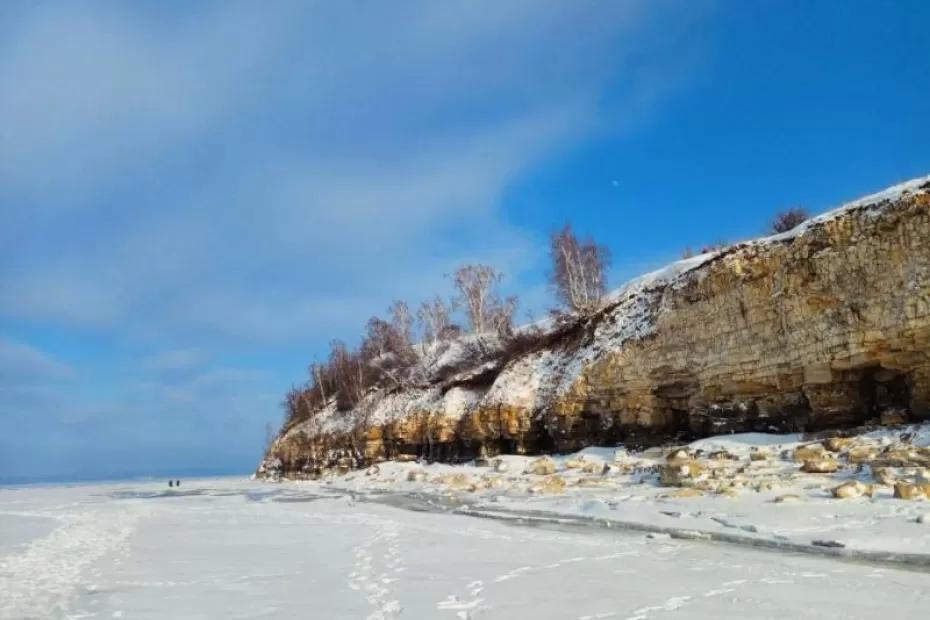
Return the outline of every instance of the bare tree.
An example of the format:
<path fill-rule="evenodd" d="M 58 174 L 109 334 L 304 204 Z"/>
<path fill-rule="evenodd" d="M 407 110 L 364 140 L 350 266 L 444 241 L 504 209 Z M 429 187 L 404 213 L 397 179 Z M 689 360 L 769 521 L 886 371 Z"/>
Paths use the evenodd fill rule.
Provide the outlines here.
<path fill-rule="evenodd" d="M 390 307 L 389 311 L 391 318 L 391 324 L 397 332 L 409 345 L 413 340 L 413 330 L 414 318 L 406 302 L 396 299 Z"/>
<path fill-rule="evenodd" d="M 314 388 L 309 389 L 305 388 L 293 387 L 286 395 L 282 405 L 285 410 L 285 428 L 309 419 L 313 416 L 315 410 L 310 397 Z"/>
<path fill-rule="evenodd" d="M 778 213 L 772 222 L 770 227 L 770 231 L 775 234 L 787 232 L 793 229 L 811 217 L 805 209 L 798 207 L 794 207 Z"/>
<path fill-rule="evenodd" d="M 409 377 L 411 368 L 415 365 L 417 358 L 409 339 L 410 327 L 409 323 L 395 321 L 389 322 L 373 316 L 368 323 L 367 333 L 360 350 L 360 356 L 366 366 L 374 371 L 374 384 L 381 384 L 386 380 L 394 387 L 404 384 Z"/>
<path fill-rule="evenodd" d="M 551 282 L 556 294 L 563 303 L 574 310 L 582 312 L 589 312 L 595 309 L 606 289 L 606 271 L 610 261 L 609 252 L 605 246 L 598 245 L 590 238 L 580 242 L 575 235 L 569 223 L 563 229 L 552 234 L 550 250 L 553 266 Z"/>
<path fill-rule="evenodd" d="M 349 350 L 343 342 L 337 340 L 330 343 L 331 350 L 329 361 L 329 367 L 338 391 L 337 403 L 342 410 L 348 409 L 358 404 L 363 398 L 366 386 L 364 367 L 359 354 Z"/>
<path fill-rule="evenodd" d="M 311 379 L 311 383 L 314 391 L 319 393 L 320 406 L 324 407 L 328 401 L 327 395 L 331 388 L 327 385 L 328 381 L 327 372 L 327 368 L 322 364 L 315 362 L 310 365 L 309 372 Z"/>
<path fill-rule="evenodd" d="M 516 298 L 510 298 L 502 303 L 497 292 L 497 287 L 503 276 L 492 267 L 485 265 L 466 265 L 459 268 L 453 275 L 453 282 L 459 293 L 455 300 L 455 305 L 464 309 L 472 331 L 478 334 L 483 334 L 492 331 L 509 330 L 512 316 L 516 306 Z"/>
<path fill-rule="evenodd" d="M 455 340 L 463 335 L 464 331 L 460 325 L 454 323 L 450 323 L 442 328 L 438 334 L 438 340 L 443 341 Z"/>
<path fill-rule="evenodd" d="M 417 312 L 417 317 L 422 329 L 424 339 L 429 342 L 434 343 L 444 339 L 444 335 L 447 335 L 447 328 L 451 325 L 449 309 L 446 304 L 441 298 L 437 296 L 431 302 L 422 302 Z"/>
<path fill-rule="evenodd" d="M 511 334 L 513 330 L 513 316 L 517 307 L 517 298 L 514 296 L 510 296 L 502 302 L 494 304 L 489 311 L 488 320 L 490 329 L 499 334 L 506 336 Z"/>

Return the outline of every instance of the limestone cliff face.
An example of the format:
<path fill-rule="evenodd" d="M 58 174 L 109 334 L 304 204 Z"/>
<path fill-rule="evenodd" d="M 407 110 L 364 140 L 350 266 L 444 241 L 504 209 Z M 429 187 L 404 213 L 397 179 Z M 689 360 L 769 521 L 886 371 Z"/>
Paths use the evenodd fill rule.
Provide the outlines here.
<path fill-rule="evenodd" d="M 330 409 L 288 430 L 274 443 L 259 471 L 266 474 L 311 475 L 322 467 L 352 467 L 381 459 L 421 456 L 443 460 L 468 458 L 480 453 L 564 451 L 588 445 L 639 442 L 748 430 L 811 430 L 852 425 L 872 419 L 924 419 L 930 417 L 930 181 L 930 176 L 900 185 L 810 221 L 790 233 L 736 245 L 725 250 L 685 260 L 633 282 L 610 296 L 603 310 L 522 353 L 505 357 L 493 352 L 454 374 L 436 374 L 425 385 L 391 394 L 372 394 L 354 411 L 340 413 Z"/>

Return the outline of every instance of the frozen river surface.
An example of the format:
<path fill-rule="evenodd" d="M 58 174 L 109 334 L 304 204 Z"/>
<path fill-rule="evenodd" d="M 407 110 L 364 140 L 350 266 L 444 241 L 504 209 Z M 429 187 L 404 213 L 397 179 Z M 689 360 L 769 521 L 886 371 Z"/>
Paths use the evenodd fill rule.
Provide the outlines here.
<path fill-rule="evenodd" d="M 555 529 L 407 509 L 340 496 L 322 497 L 297 485 L 272 485 L 234 480 L 186 481 L 180 492 L 169 493 L 164 483 L 124 483 L 88 486 L 0 489 L 0 618 L 122 618 L 495 619 L 830 618 L 923 617 L 930 602 L 930 577 L 928 573 L 709 543 L 648 537 L 642 534 L 589 528 Z"/>

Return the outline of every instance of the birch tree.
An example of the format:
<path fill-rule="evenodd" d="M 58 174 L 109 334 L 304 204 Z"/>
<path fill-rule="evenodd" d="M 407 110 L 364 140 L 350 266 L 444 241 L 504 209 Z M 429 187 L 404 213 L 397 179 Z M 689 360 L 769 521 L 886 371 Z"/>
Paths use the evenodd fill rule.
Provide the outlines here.
<path fill-rule="evenodd" d="M 445 338 L 448 334 L 451 323 L 448 305 L 438 296 L 431 301 L 427 302 L 422 302 L 417 312 L 417 317 L 423 334 L 424 340 L 430 343 L 435 343 Z"/>
<path fill-rule="evenodd" d="M 458 292 L 454 305 L 464 309 L 469 325 L 474 333 L 483 334 L 492 331 L 500 333 L 510 330 L 512 316 L 516 306 L 516 299 L 512 297 L 502 303 L 497 292 L 497 287 L 503 276 L 492 267 L 478 264 L 461 266 L 453 275 L 453 282 Z"/>
<path fill-rule="evenodd" d="M 609 252 L 605 246 L 598 245 L 590 238 L 580 242 L 568 223 L 564 228 L 551 234 L 550 252 L 553 265 L 551 276 L 551 283 L 556 294 L 560 301 L 573 310 L 585 313 L 595 311 L 606 289 L 606 271 L 610 261 Z"/>
<path fill-rule="evenodd" d="M 359 354 L 351 351 L 340 341 L 332 341 L 329 362 L 329 367 L 334 376 L 334 380 L 338 389 L 338 398 L 342 409 L 355 406 L 362 400 L 366 386 L 364 367 Z"/>

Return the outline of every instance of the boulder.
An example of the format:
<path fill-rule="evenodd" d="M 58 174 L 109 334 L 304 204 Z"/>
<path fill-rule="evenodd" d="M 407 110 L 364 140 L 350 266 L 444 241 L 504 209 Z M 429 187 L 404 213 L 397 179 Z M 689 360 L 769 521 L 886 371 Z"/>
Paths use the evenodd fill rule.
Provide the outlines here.
<path fill-rule="evenodd" d="M 876 458 L 878 454 L 878 448 L 874 446 L 857 445 L 850 448 L 846 455 L 850 463 L 866 463 L 870 462 Z"/>
<path fill-rule="evenodd" d="M 695 461 L 689 461 L 681 462 L 678 461 L 659 466 L 660 482 L 661 486 L 693 486 L 695 481 L 705 476 L 703 466 L 699 463 Z"/>
<path fill-rule="evenodd" d="M 919 486 L 915 484 L 900 482 L 894 483 L 894 498 L 909 500 L 925 497 L 924 490 Z"/>
<path fill-rule="evenodd" d="M 824 445 L 817 443 L 797 447 L 793 453 L 793 459 L 797 462 L 805 462 L 820 459 L 824 456 Z"/>
<path fill-rule="evenodd" d="M 815 473 L 819 474 L 836 472 L 839 468 L 839 463 L 831 457 L 826 457 L 824 458 L 805 460 L 801 468 L 801 471 L 807 473 Z"/>
<path fill-rule="evenodd" d="M 576 459 L 567 459 L 564 463 L 565 469 L 581 469 L 585 464 L 584 458 L 578 458 Z"/>
<path fill-rule="evenodd" d="M 529 490 L 531 493 L 544 494 L 558 494 L 564 492 L 566 485 L 565 480 L 560 476 L 556 475 L 552 475 L 547 477 L 542 481 L 531 486 Z"/>
<path fill-rule="evenodd" d="M 527 469 L 527 473 L 538 475 L 550 475 L 556 473 L 556 463 L 549 457 L 541 457 L 531 462 Z"/>
<path fill-rule="evenodd" d="M 858 481 L 852 480 L 833 488 L 831 492 L 834 497 L 841 499 L 846 499 L 860 497 L 864 495 L 872 496 L 872 486 L 864 484 Z"/>
<path fill-rule="evenodd" d="M 833 437 L 824 440 L 822 444 L 825 449 L 830 452 L 837 453 L 844 451 L 854 445 L 855 440 L 853 438 Z"/>
<path fill-rule="evenodd" d="M 876 456 L 873 460 L 878 465 L 890 467 L 925 467 L 930 465 L 930 455 L 925 454 L 922 450 L 911 446 L 898 444 L 890 446 Z"/>
<path fill-rule="evenodd" d="M 454 474 L 448 474 L 441 476 L 439 482 L 454 490 L 468 490 L 473 486 L 469 478 L 463 473 L 456 473 Z"/>
<path fill-rule="evenodd" d="M 872 467 L 872 476 L 876 483 L 884 485 L 890 485 L 894 484 L 897 478 L 893 470 L 886 467 Z"/>
<path fill-rule="evenodd" d="M 504 481 L 502 477 L 498 476 L 488 476 L 483 479 L 483 484 L 484 488 L 489 489 L 493 489 L 502 487 L 504 485 Z"/>
<path fill-rule="evenodd" d="M 905 410 L 897 408 L 890 408 L 881 412 L 880 417 L 880 424 L 884 426 L 903 425 L 908 423 L 908 416 Z"/>

